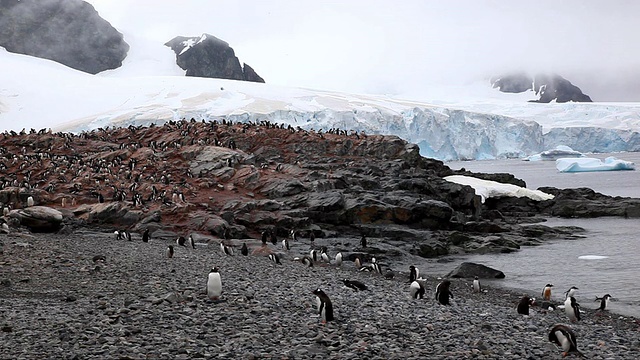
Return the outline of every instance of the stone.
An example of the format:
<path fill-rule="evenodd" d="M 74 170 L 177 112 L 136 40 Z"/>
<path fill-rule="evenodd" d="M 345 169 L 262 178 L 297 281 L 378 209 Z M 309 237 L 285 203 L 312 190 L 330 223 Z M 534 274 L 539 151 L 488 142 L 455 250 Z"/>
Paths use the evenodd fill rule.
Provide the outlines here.
<path fill-rule="evenodd" d="M 55 209 L 44 206 L 32 206 L 32 207 L 21 209 L 11 211 L 8 216 L 19 220 L 21 225 L 29 228 L 33 232 L 54 232 L 60 229 L 61 224 L 63 220 L 63 217 L 61 212 Z"/>
<path fill-rule="evenodd" d="M 473 278 L 477 275 L 479 278 L 490 279 L 494 278 L 499 279 L 505 278 L 505 274 L 501 271 L 485 266 L 485 265 L 468 262 L 464 262 L 455 269 L 445 276 L 447 277 L 454 278 Z"/>

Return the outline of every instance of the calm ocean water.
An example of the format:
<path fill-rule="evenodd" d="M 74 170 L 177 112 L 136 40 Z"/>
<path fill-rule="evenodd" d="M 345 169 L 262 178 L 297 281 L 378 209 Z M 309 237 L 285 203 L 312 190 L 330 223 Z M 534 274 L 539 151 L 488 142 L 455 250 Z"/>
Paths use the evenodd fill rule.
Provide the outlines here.
<path fill-rule="evenodd" d="M 546 224 L 551 226 L 558 225 L 575 225 L 587 229 L 584 239 L 554 241 L 541 246 L 523 248 L 518 252 L 510 254 L 459 256 L 447 258 L 450 262 L 431 262 L 421 265 L 429 272 L 446 273 L 464 261 L 478 262 L 502 270 L 506 275 L 506 279 L 494 281 L 496 285 L 539 293 L 547 282 L 555 284 L 553 297 L 559 301 L 564 299 L 563 293 L 571 286 L 579 287 L 576 297 L 582 306 L 596 309 L 600 303 L 592 301 L 597 297 L 608 293 L 618 300 L 609 303 L 610 309 L 620 314 L 640 317 L 640 288 L 637 283 L 640 272 L 640 219 L 607 218 L 589 219 L 566 219 L 550 218 Z M 558 173 L 554 161 L 529 162 L 520 160 L 492 160 L 488 161 L 454 162 L 447 164 L 454 169 L 465 168 L 472 171 L 493 173 L 502 172 L 511 173 L 526 181 L 528 188 L 535 189 L 541 186 L 551 186 L 559 188 L 587 187 L 608 195 L 640 198 L 640 170 L 629 171 L 579 173 Z M 592 156 L 603 159 L 611 155 L 640 165 L 640 153 L 621 153 L 617 154 L 597 154 Z"/>

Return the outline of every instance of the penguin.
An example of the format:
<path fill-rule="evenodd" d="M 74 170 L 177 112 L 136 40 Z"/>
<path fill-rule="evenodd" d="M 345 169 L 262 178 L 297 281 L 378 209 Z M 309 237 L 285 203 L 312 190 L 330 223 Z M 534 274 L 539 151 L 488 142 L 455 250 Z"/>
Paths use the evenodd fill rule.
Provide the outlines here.
<path fill-rule="evenodd" d="M 410 295 L 412 299 L 419 299 L 417 298 L 423 299 L 425 293 L 425 289 L 423 285 L 419 282 L 415 280 L 411 282 L 410 287 Z"/>
<path fill-rule="evenodd" d="M 417 280 L 419 276 L 419 272 L 418 268 L 413 265 L 409 266 L 409 268 L 410 272 L 409 273 L 409 283 L 412 283 Z"/>
<path fill-rule="evenodd" d="M 123 232 L 119 230 L 115 230 L 114 233 L 116 236 L 116 240 L 120 240 L 124 238 L 124 234 Z"/>
<path fill-rule="evenodd" d="M 340 267 L 342 266 L 343 258 L 342 253 L 340 252 L 338 252 L 335 257 L 335 263 L 336 267 Z"/>
<path fill-rule="evenodd" d="M 290 232 L 290 234 L 292 241 L 297 241 L 297 233 L 293 228 Z"/>
<path fill-rule="evenodd" d="M 263 246 L 267 244 L 268 237 L 268 233 L 266 230 L 261 233 L 261 239 Z"/>
<path fill-rule="evenodd" d="M 189 246 L 193 249 L 195 249 L 195 243 L 193 238 L 191 234 L 190 234 L 187 239 L 188 241 Z"/>
<path fill-rule="evenodd" d="M 246 243 L 243 243 L 241 250 L 241 254 L 244 256 L 248 256 L 248 249 Z"/>
<path fill-rule="evenodd" d="M 530 306 L 533 305 L 533 304 L 535 300 L 531 298 L 528 296 L 523 296 L 519 302 L 517 306 L 517 312 L 520 314 L 525 315 L 529 315 Z"/>
<path fill-rule="evenodd" d="M 372 271 L 374 271 L 379 274 L 382 275 L 382 269 L 379 263 L 375 262 L 373 262 L 370 266 Z"/>
<path fill-rule="evenodd" d="M 450 290 L 450 286 L 451 284 L 449 280 L 443 280 L 437 285 L 436 290 L 436 299 L 440 304 L 445 305 L 450 305 L 449 299 L 454 297 Z"/>
<path fill-rule="evenodd" d="M 319 303 L 318 308 L 318 312 L 322 319 L 322 323 L 326 323 L 326 322 L 334 320 L 332 303 L 330 299 L 322 290 L 318 288 L 312 292 L 316 296 Z"/>
<path fill-rule="evenodd" d="M 319 259 L 318 251 L 314 249 L 312 249 L 309 256 L 313 261 L 314 262 L 318 261 Z"/>
<path fill-rule="evenodd" d="M 219 299 L 222 293 L 222 285 L 220 273 L 219 272 L 219 268 L 215 267 L 210 270 L 208 277 L 207 286 L 207 295 L 209 299 L 215 301 Z"/>
<path fill-rule="evenodd" d="M 34 198 L 31 196 L 30 195 L 27 199 L 27 207 L 30 207 L 34 206 Z"/>
<path fill-rule="evenodd" d="M 572 323 L 580 320 L 580 307 L 576 300 L 573 296 L 569 296 L 565 301 L 564 306 L 565 304 L 565 312 Z"/>
<path fill-rule="evenodd" d="M 553 343 L 562 349 L 563 353 L 562 352 L 563 357 L 573 353 L 581 357 L 585 357 L 577 348 L 576 336 L 572 329 L 565 325 L 561 324 L 555 324 L 551 329 L 548 337 L 549 341 Z"/>
<path fill-rule="evenodd" d="M 565 300 L 570 297 L 571 297 L 575 294 L 576 290 L 580 290 L 577 287 L 573 286 L 570 289 L 565 292 Z"/>
<path fill-rule="evenodd" d="M 597 309 L 602 311 L 606 310 L 609 300 L 613 297 L 609 294 L 607 294 L 600 298 L 596 297 L 597 298 L 593 301 L 600 301 L 600 307 Z"/>
<path fill-rule="evenodd" d="M 362 248 L 366 248 L 367 246 L 367 239 L 365 235 L 363 234 L 360 241 L 360 244 Z"/>
<path fill-rule="evenodd" d="M 180 236 L 177 240 L 176 238 L 176 243 L 179 247 L 180 246 L 186 247 L 186 239 L 182 236 Z"/>
<path fill-rule="evenodd" d="M 480 283 L 479 280 L 478 276 L 475 276 L 473 282 L 473 289 L 474 293 L 480 293 L 481 291 Z"/>
<path fill-rule="evenodd" d="M 131 241 L 132 239 L 131 235 L 129 231 L 125 230 L 124 232 L 124 236 L 126 240 Z"/>
<path fill-rule="evenodd" d="M 282 241 L 282 248 L 286 250 L 290 250 L 290 247 L 289 242 L 287 238 L 284 238 Z"/>
<path fill-rule="evenodd" d="M 543 300 L 550 301 L 551 299 L 551 292 L 553 285 L 554 284 L 546 284 L 542 291 L 542 298 Z"/>
<path fill-rule="evenodd" d="M 8 216 L 8 215 L 10 211 L 8 207 L 3 207 L 3 216 Z"/>
<path fill-rule="evenodd" d="M 361 261 L 359 257 L 356 257 L 354 260 L 355 265 L 356 269 L 361 269 L 362 267 Z"/>
<path fill-rule="evenodd" d="M 277 238 L 275 234 L 276 233 L 272 231 L 270 234 L 270 239 L 273 245 L 276 245 L 277 243 Z"/>
<path fill-rule="evenodd" d="M 220 247 L 223 253 L 227 255 L 233 255 L 233 251 L 231 247 L 224 245 L 221 241 L 220 243 Z"/>
<path fill-rule="evenodd" d="M 345 286 L 352 289 L 356 291 L 363 291 L 368 290 L 368 287 L 363 283 L 359 281 L 343 279 L 344 280 L 342 280 Z"/>
<path fill-rule="evenodd" d="M 321 258 L 323 262 L 328 263 L 330 262 L 330 259 L 327 253 L 327 249 L 326 247 L 322 247 L 321 252 Z"/>
<path fill-rule="evenodd" d="M 148 228 L 144 230 L 142 237 L 142 241 L 146 243 L 148 243 L 150 238 L 150 232 Z"/>
<path fill-rule="evenodd" d="M 166 254 L 167 258 L 172 258 L 174 255 L 174 249 L 172 245 L 169 245 L 167 249 L 166 250 Z"/>
<path fill-rule="evenodd" d="M 308 256 L 304 256 L 301 261 L 302 263 L 308 267 L 313 267 L 313 264 L 314 262 L 312 258 Z"/>
<path fill-rule="evenodd" d="M 273 262 L 276 264 L 281 265 L 282 265 L 280 261 L 279 256 L 275 253 L 271 253 L 273 254 L 269 254 L 268 258 Z"/>
<path fill-rule="evenodd" d="M 310 242 L 313 244 L 315 240 L 315 234 L 312 230 L 310 233 Z"/>

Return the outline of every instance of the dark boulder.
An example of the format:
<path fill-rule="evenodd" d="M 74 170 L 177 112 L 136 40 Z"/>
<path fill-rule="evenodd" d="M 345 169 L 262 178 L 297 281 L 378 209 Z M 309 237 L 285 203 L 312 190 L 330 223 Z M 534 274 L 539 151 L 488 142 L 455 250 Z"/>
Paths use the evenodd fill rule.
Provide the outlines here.
<path fill-rule="evenodd" d="M 120 67 L 130 47 L 124 40 L 122 34 L 112 27 L 110 23 L 100 17 L 97 11 L 89 3 L 79 0 L 2 0 L 0 4 L 0 45 L 8 51 L 52 60 L 78 70 L 93 74 Z"/>
<path fill-rule="evenodd" d="M 495 278 L 500 279 L 505 278 L 505 274 L 501 271 L 485 266 L 485 265 L 467 262 L 464 262 L 455 269 L 445 276 L 447 277 L 454 278 L 474 278 L 476 275 L 480 278 L 490 279 Z"/>
<path fill-rule="evenodd" d="M 55 209 L 43 206 L 34 206 L 26 208 L 11 211 L 8 216 L 19 220 L 21 225 L 29 228 L 33 232 L 54 232 L 58 231 L 63 220 L 63 216 L 61 212 Z"/>
<path fill-rule="evenodd" d="M 263 83 L 265 82 L 248 64 L 241 65 L 233 50 L 228 43 L 209 34 L 204 34 L 199 37 L 192 37 L 178 36 L 164 44 L 169 47 L 176 53 L 177 65 L 186 71 L 186 76 L 214 78 L 259 82 Z"/>

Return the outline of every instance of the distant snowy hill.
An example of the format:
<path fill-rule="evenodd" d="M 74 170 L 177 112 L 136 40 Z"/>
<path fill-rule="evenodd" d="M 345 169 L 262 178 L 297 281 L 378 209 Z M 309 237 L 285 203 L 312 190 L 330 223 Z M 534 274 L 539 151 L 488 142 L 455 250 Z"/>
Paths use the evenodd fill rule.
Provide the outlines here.
<path fill-rule="evenodd" d="M 578 103 L 556 104 L 533 104 L 520 101 L 522 93 L 517 102 L 497 99 L 472 100 L 468 97 L 474 92 L 473 87 L 467 89 L 468 93 L 455 91 L 460 102 L 454 104 L 443 90 L 439 101 L 431 103 L 393 99 L 385 96 L 361 95 L 283 87 L 265 84 L 229 80 L 176 76 L 156 76 L 134 77 L 127 74 L 129 64 L 102 76 L 86 74 L 51 61 L 11 53 L 1 50 L 0 58 L 0 130 L 50 127 L 55 130 L 80 131 L 109 126 L 142 125 L 186 118 L 211 120 L 222 117 L 236 121 L 250 121 L 268 120 L 307 128 L 340 128 L 374 133 L 395 134 L 411 142 L 419 144 L 423 155 L 447 160 L 458 159 L 483 159 L 526 156 L 554 146 L 557 139 L 579 151 L 609 151 L 612 147 L 624 151 L 640 150 L 635 134 L 628 129 L 638 129 L 640 124 L 640 104 L 592 104 Z M 549 139 L 542 131 L 555 135 Z M 165 67 L 166 63 L 158 62 L 159 67 Z M 579 133 L 574 133 L 576 127 L 581 127 Z M 594 128 L 600 125 L 609 129 Z"/>

